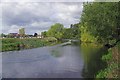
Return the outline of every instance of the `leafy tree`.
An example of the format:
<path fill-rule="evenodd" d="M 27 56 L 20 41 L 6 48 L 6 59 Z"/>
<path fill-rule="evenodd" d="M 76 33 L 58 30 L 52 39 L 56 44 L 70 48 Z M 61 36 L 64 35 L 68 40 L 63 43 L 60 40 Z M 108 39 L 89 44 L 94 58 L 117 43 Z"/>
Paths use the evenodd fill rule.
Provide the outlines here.
<path fill-rule="evenodd" d="M 82 26 L 81 24 L 80 30 L 81 34 L 80 39 L 82 42 L 96 42 L 96 38 L 92 35 L 90 33 L 87 29 L 87 26 Z"/>
<path fill-rule="evenodd" d="M 77 24 L 72 24 L 71 23 L 70 28 L 65 28 L 63 32 L 63 38 L 66 39 L 79 39 L 80 36 L 79 23 Z"/>
<path fill-rule="evenodd" d="M 73 36 L 74 39 L 79 39 L 80 35 L 80 27 L 79 29 L 80 23 L 76 24 L 74 24 L 72 28 L 73 32 L 72 30 Z"/>
<path fill-rule="evenodd" d="M 20 30 L 19 28 L 19 33 L 20 37 L 25 37 L 25 28 L 21 28 Z"/>
<path fill-rule="evenodd" d="M 47 36 L 52 37 L 54 37 L 58 39 L 61 39 L 63 35 L 64 26 L 62 24 L 58 23 L 57 23 L 53 25 L 52 25 L 50 29 L 48 30 L 47 35 Z"/>
<path fill-rule="evenodd" d="M 85 25 L 87 28 L 87 32 L 88 30 L 90 34 L 98 38 L 98 40 L 99 40 L 103 41 L 107 43 L 111 40 L 115 39 L 116 41 L 118 38 L 118 34 L 117 36 L 118 32 L 117 30 L 118 26 L 117 24 L 118 22 L 118 4 L 120 3 L 115 2 L 117 3 L 113 2 L 115 3 L 111 2 L 113 3 L 107 2 L 106 3 L 102 2 L 96 3 L 98 2 L 94 3 L 84 3 L 84 7 L 83 12 L 81 17 L 81 21 L 83 26 Z M 112 36 L 114 35 L 117 37 Z"/>
<path fill-rule="evenodd" d="M 0 33 L 0 37 L 6 37 L 6 35 L 2 33 L 1 35 Z"/>
<path fill-rule="evenodd" d="M 73 32 L 73 29 L 71 28 L 65 28 L 63 32 L 63 38 L 66 39 L 73 39 L 73 34 L 74 36 Z"/>
<path fill-rule="evenodd" d="M 43 37 L 47 37 L 47 31 L 43 31 L 45 32 L 41 32 L 41 34 Z"/>
<path fill-rule="evenodd" d="M 61 38 L 67 39 L 71 39 L 72 34 L 71 33 L 71 29 L 69 28 L 65 28 L 63 31 L 63 37 Z"/>

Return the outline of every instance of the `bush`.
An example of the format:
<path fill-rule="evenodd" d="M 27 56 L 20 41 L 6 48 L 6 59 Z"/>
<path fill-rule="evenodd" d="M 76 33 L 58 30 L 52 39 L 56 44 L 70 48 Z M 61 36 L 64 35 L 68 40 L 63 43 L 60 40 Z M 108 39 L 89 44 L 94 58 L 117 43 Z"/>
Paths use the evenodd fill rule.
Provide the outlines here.
<path fill-rule="evenodd" d="M 107 54 L 102 57 L 102 60 L 108 63 L 107 68 L 104 69 L 99 72 L 98 73 L 96 76 L 96 78 L 115 78 L 117 80 L 118 78 L 118 69 L 119 71 L 118 63 L 116 60 L 115 62 L 112 55 L 115 53 L 112 53 L 112 49 L 109 49 Z M 119 45 L 119 44 L 118 43 L 118 45 Z"/>
<path fill-rule="evenodd" d="M 46 41 L 51 42 L 56 42 L 58 40 L 54 37 L 47 37 L 43 39 Z"/>
<path fill-rule="evenodd" d="M 104 61 L 108 61 L 112 59 L 112 52 L 110 48 L 108 55 L 107 53 L 106 55 L 102 56 L 102 60 Z"/>

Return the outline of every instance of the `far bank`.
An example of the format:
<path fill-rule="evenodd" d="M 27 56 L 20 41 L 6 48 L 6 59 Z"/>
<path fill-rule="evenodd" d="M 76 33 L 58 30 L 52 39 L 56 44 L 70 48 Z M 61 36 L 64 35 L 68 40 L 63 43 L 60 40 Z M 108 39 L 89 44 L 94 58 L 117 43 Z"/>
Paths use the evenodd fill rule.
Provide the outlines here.
<path fill-rule="evenodd" d="M 24 39 L 16 38 L 10 38 L 0 39 L 1 44 L 0 42 L 0 44 L 2 48 L 1 47 L 0 51 L 4 52 L 5 51 L 13 51 L 17 50 L 28 49 L 40 47 L 52 45 L 54 45 L 60 42 L 55 38 L 53 37 L 48 37 L 44 38 L 40 39 L 42 38 L 22 38 Z"/>

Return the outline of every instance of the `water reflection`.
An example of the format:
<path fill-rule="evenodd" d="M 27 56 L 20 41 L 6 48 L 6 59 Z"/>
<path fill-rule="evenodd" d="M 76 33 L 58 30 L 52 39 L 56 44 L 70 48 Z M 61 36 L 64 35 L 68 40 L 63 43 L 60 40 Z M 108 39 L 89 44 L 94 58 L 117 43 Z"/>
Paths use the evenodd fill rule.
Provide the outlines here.
<path fill-rule="evenodd" d="M 82 45 L 81 43 L 81 47 L 84 59 L 84 66 L 82 74 L 84 78 L 94 78 L 98 72 L 99 71 L 102 69 L 103 69 L 108 65 L 106 63 L 101 60 L 103 54 L 104 55 L 106 52 L 107 54 L 107 48 L 100 46 L 102 45 L 98 45 L 91 43 L 87 44 L 83 43 Z"/>
<path fill-rule="evenodd" d="M 81 73 L 82 73 L 83 65 L 84 64 L 83 61 L 82 55 L 80 53 L 80 47 L 75 45 L 65 45 L 67 46 L 55 45 L 57 46 L 44 47 L 32 49 L 19 51 L 3 52 L 2 57 L 2 64 L 3 69 L 2 76 L 5 78 L 82 78 Z"/>
<path fill-rule="evenodd" d="M 91 78 L 95 77 L 95 76 L 98 71 L 106 66 L 106 63 L 101 60 L 102 55 L 106 53 L 107 53 L 107 49 L 102 47 L 101 45 L 93 44 L 88 44 L 90 43 L 85 44 L 81 44 L 81 48 L 80 45 L 80 43 L 72 43 L 71 45 L 67 45 L 63 46 L 59 45 L 48 47 L 44 47 L 33 49 L 18 51 L 4 52 L 2 56 L 3 71 L 2 73 L 3 77 L 8 78 L 8 77 L 11 78 Z"/>

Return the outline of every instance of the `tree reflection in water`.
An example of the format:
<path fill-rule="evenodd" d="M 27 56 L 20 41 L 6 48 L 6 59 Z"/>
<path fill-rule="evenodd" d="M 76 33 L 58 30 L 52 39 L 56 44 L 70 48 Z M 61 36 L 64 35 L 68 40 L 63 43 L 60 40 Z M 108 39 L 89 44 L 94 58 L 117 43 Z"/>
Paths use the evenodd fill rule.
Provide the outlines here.
<path fill-rule="evenodd" d="M 102 61 L 102 59 L 101 59 L 103 55 L 107 54 L 108 52 L 107 48 L 103 47 L 100 45 L 95 44 L 91 43 L 86 43 L 88 44 L 83 43 L 85 44 L 81 44 L 81 47 L 84 59 L 84 67 L 82 72 L 82 76 L 87 79 L 88 78 L 94 78 L 98 72 L 102 69 L 104 69 L 107 65 L 107 63 Z"/>

